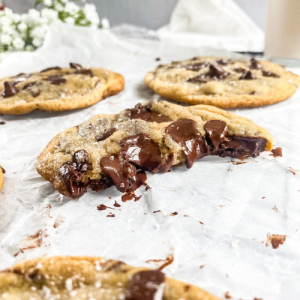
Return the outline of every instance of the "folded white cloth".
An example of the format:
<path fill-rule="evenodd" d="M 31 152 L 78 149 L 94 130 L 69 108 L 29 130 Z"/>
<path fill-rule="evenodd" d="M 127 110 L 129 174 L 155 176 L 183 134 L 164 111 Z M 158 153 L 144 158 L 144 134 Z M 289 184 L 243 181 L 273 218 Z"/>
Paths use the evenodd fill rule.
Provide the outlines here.
<path fill-rule="evenodd" d="M 210 46 L 208 47 L 220 48 L 232 51 L 263 51 L 264 35 L 261 29 L 231 0 L 180 0 L 174 10 L 169 24 L 159 29 L 158 32 L 160 39 L 166 41 L 180 45 L 185 45 L 191 47 Z"/>

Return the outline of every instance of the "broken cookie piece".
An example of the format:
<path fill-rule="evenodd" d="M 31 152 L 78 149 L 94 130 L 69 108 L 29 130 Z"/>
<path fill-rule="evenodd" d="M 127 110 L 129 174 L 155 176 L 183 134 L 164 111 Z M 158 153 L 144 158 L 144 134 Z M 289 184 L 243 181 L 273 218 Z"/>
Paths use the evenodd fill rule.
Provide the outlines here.
<path fill-rule="evenodd" d="M 272 138 L 269 132 L 247 119 L 211 106 L 200 105 L 192 107 L 184 107 L 163 101 L 155 101 L 145 104 L 137 104 L 135 108 L 122 111 L 118 114 L 104 115 L 97 115 L 90 120 L 78 126 L 69 129 L 57 135 L 48 145 L 38 158 L 36 166 L 38 172 L 47 180 L 51 182 L 58 191 L 64 195 L 76 198 L 84 194 L 88 186 L 96 192 L 114 185 L 121 192 L 126 194 L 123 201 L 135 198 L 134 191 L 141 186 L 146 184 L 146 172 L 157 173 L 168 172 L 172 166 L 184 164 L 189 168 L 193 167 L 194 162 L 208 155 L 237 158 L 256 157 L 263 151 L 272 149 Z"/>

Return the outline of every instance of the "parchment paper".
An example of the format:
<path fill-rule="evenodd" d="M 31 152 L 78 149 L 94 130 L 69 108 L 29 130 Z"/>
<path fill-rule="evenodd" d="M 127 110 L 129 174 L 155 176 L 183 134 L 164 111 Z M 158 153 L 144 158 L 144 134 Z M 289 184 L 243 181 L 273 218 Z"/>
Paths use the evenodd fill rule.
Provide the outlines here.
<path fill-rule="evenodd" d="M 44 47 L 33 53 L 16 53 L 9 56 L 0 64 L 0 77 L 19 73 L 37 71 L 52 66 L 67 66 L 69 62 L 77 62 L 85 66 L 104 67 L 123 74 L 127 83 L 124 91 L 89 108 L 57 113 L 37 112 L 21 116 L 0 116 L 1 121 L 5 121 L 6 125 L 0 125 L 0 164 L 6 169 L 4 186 L 0 194 L 0 270 L 18 261 L 41 256 L 64 255 L 90 255 L 123 260 L 129 264 L 140 266 L 158 267 L 165 262 L 145 262 L 154 259 L 175 259 L 165 270 L 167 275 L 195 284 L 222 298 L 227 291 L 233 299 L 297 299 L 300 292 L 300 241 L 299 237 L 300 219 L 300 195 L 299 172 L 293 174 L 289 168 L 300 170 L 299 148 L 300 112 L 300 93 L 281 103 L 262 108 L 235 110 L 237 114 L 247 117 L 270 131 L 274 138 L 275 145 L 283 147 L 283 158 L 274 158 L 266 152 L 256 159 L 249 159 L 243 164 L 233 164 L 230 159 L 211 157 L 198 160 L 189 171 L 184 166 L 176 168 L 170 173 L 154 175 L 148 174 L 148 182 L 152 189 L 147 191 L 142 186 L 137 193 L 143 195 L 139 201 L 121 202 L 121 194 L 114 187 L 98 193 L 90 191 L 78 200 L 62 197 L 51 184 L 42 179 L 35 170 L 35 162 L 38 155 L 55 135 L 63 130 L 86 121 L 97 113 L 116 113 L 123 109 L 132 107 L 137 103 L 158 97 L 142 83 L 144 75 L 159 63 L 165 63 L 197 55 L 232 55 L 227 52 L 205 48 L 193 49 L 146 41 L 122 40 L 107 32 L 56 24 L 52 28 Z M 267 248 L 268 234 L 286 235 L 286 241 L 275 250 L 270 244 Z M 96 208 L 101 203 L 116 209 L 100 211 Z M 122 205 L 118 210 L 113 205 L 115 201 Z M 106 216 L 111 212 L 115 215 L 114 219 Z M 300 73 L 296 68 L 291 71 Z M 161 57 L 160 62 L 154 60 Z"/>

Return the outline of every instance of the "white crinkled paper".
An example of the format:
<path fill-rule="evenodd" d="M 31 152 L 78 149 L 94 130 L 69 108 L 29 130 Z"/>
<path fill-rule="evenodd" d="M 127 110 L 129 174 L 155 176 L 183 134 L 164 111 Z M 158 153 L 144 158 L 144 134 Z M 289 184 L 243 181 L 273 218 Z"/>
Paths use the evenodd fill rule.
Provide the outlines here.
<path fill-rule="evenodd" d="M 52 66 L 67 66 L 69 62 L 76 62 L 85 66 L 102 67 L 121 73 L 126 79 L 125 90 L 88 108 L 64 112 L 36 112 L 26 115 L 0 117 L 6 124 L 0 126 L 0 164 L 6 169 L 4 186 L 0 194 L 0 270 L 18 261 L 42 256 L 63 255 L 89 255 L 122 260 L 133 265 L 155 267 L 160 264 L 145 262 L 154 259 L 164 259 L 173 254 L 174 262 L 164 269 L 167 275 L 192 283 L 222 298 L 225 292 L 229 292 L 233 299 L 252 300 L 256 297 L 265 300 L 296 299 L 300 293 L 300 231 L 300 191 L 299 172 L 293 174 L 288 168 L 300 170 L 300 93 L 279 104 L 261 108 L 233 110 L 238 114 L 246 117 L 269 130 L 274 138 L 275 145 L 283 147 L 283 158 L 272 158 L 267 151 L 255 159 L 248 159 L 246 164 L 233 164 L 230 159 L 207 157 L 196 162 L 190 171 L 183 166 L 174 169 L 171 173 L 148 175 L 148 183 L 153 189 L 146 191 L 143 186 L 136 192 L 143 197 L 138 201 L 121 202 L 121 193 L 113 187 L 97 193 L 90 190 L 78 200 L 72 200 L 57 193 L 51 184 L 39 176 L 35 169 L 36 158 L 54 136 L 65 129 L 81 123 L 100 113 L 116 113 L 123 109 L 132 107 L 139 102 L 154 99 L 154 93 L 142 83 L 144 75 L 159 63 L 154 60 L 159 57 L 163 63 L 199 55 L 231 55 L 227 52 L 203 48 L 198 50 L 151 42 L 119 39 L 108 32 L 56 24 L 52 28 L 45 45 L 35 53 L 16 53 L 9 56 L 0 64 L 0 77 L 24 72 L 33 72 Z M 286 235 L 286 241 L 276 249 L 266 245 L 268 234 Z M 98 204 L 104 204 L 116 210 L 97 211 Z M 27 248 L 38 243 L 42 246 L 17 254 L 21 248 Z M 113 206 L 115 201 L 122 205 L 119 209 Z M 115 213 L 115 218 L 106 217 L 110 212 Z M 176 211 L 179 215 L 171 216 Z"/>

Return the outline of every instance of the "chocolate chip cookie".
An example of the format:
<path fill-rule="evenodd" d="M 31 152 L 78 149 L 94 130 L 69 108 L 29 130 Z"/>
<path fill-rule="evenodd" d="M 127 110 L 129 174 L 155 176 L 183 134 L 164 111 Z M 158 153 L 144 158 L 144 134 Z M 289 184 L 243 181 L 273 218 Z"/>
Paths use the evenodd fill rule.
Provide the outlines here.
<path fill-rule="evenodd" d="M 2 188 L 4 183 L 4 178 L 3 173 L 4 175 L 5 171 L 1 166 L 0 164 L 0 192 Z"/>
<path fill-rule="evenodd" d="M 119 74 L 100 68 L 95 68 L 87 69 L 76 63 L 70 63 L 70 68 L 53 67 L 34 73 L 28 74 L 22 73 L 12 77 L 5 78 L 0 80 L 0 113 L 5 114 L 24 114 L 29 113 L 35 110 L 56 111 L 62 111 L 85 107 L 95 104 L 106 97 L 112 95 L 119 93 L 124 87 L 124 78 Z"/>
<path fill-rule="evenodd" d="M 198 104 L 204 104 L 211 105 L 222 108 L 232 108 L 251 107 L 268 105 L 282 101 L 288 98 L 294 94 L 300 83 L 300 77 L 286 70 L 282 67 L 266 60 L 259 61 L 253 58 L 250 60 L 237 60 L 215 57 L 195 57 L 193 58 L 179 62 L 175 62 L 165 65 L 160 65 L 153 71 L 148 73 L 145 77 L 145 83 L 158 94 L 164 97 L 177 101 L 193 105 Z"/>
<path fill-rule="evenodd" d="M 189 300 L 217 300 L 220 299 L 195 286 L 173 279 L 166 277 L 162 271 L 158 270 L 152 270 L 145 268 L 138 268 L 127 265 L 124 262 L 112 260 L 108 260 L 98 257 L 79 257 L 57 256 L 58 257 L 40 258 L 21 262 L 4 271 L 0 272 L 0 299 L 10 300 L 15 299 L 29 300 L 34 299 L 68 299 L 81 300 L 85 299 L 118 300 L 175 300 L 182 299 Z"/>
<path fill-rule="evenodd" d="M 143 105 L 138 103 L 135 108 L 122 111 L 118 114 L 96 115 L 90 120 L 78 126 L 68 129 L 54 137 L 38 158 L 36 166 L 38 172 L 44 178 L 52 183 L 61 194 L 76 198 L 84 194 L 88 187 L 96 192 L 114 185 L 120 192 L 125 193 L 122 199 L 126 201 L 135 197 L 134 191 L 142 185 L 146 185 L 146 171 L 154 173 L 168 172 L 172 166 L 184 164 L 190 169 L 196 160 L 208 155 L 237 158 L 256 157 L 263 151 L 272 149 L 272 138 L 268 131 L 258 126 L 247 119 L 211 106 L 201 105 L 190 107 L 184 107 L 163 101 L 154 101 Z"/>

